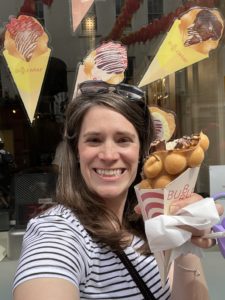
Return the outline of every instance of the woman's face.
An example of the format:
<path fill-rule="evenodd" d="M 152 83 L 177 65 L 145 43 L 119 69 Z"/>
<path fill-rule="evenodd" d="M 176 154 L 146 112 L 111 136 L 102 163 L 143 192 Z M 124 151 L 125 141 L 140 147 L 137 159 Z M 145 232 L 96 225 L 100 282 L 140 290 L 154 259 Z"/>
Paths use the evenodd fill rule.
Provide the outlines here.
<path fill-rule="evenodd" d="M 132 124 L 126 118 L 116 111 L 100 106 L 95 106 L 88 110 L 83 121 L 78 142 L 78 149 L 81 173 L 89 189 L 95 193 L 108 203 L 125 201 L 128 189 L 136 176 L 139 157 L 140 144 L 137 132 Z"/>

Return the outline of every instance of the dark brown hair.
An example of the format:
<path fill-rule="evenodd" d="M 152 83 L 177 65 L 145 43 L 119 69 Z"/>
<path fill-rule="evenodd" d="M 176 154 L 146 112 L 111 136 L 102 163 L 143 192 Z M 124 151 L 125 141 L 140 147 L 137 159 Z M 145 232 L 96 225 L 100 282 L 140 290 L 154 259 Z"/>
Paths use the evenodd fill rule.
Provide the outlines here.
<path fill-rule="evenodd" d="M 59 173 L 56 194 L 57 201 L 68 207 L 70 207 L 87 231 L 95 238 L 108 245 L 114 250 L 127 246 L 127 241 L 126 236 L 129 231 L 141 237 L 145 240 L 144 228 L 142 218 L 134 213 L 134 207 L 137 203 L 134 187 L 141 179 L 140 175 L 143 159 L 148 153 L 150 144 L 153 138 L 153 124 L 148 107 L 144 104 L 142 100 L 135 101 L 114 93 L 109 93 L 103 94 L 98 94 L 90 96 L 85 95 L 81 95 L 69 103 L 66 113 L 63 147 L 63 158 L 59 166 Z M 97 105 L 107 107 L 116 111 L 123 115 L 126 119 L 132 123 L 138 133 L 140 144 L 140 160 L 139 167 L 136 178 L 129 190 L 124 212 L 123 224 L 120 223 L 116 215 L 105 206 L 103 201 L 100 199 L 89 190 L 81 174 L 78 159 L 78 142 L 81 126 L 85 115 L 90 108 Z M 117 230 L 111 225 L 116 224 Z"/>

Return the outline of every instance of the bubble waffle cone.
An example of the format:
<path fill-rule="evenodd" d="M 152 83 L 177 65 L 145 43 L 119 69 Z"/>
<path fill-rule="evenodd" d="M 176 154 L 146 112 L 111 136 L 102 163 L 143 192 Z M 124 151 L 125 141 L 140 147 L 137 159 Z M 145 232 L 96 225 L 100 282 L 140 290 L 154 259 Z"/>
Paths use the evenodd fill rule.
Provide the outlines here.
<path fill-rule="evenodd" d="M 208 149 L 209 143 L 208 137 L 202 132 L 199 134 L 195 134 L 190 137 L 186 137 L 166 143 L 165 148 L 162 150 L 164 142 L 162 141 L 157 141 L 152 144 L 152 148 L 156 149 L 146 160 L 143 167 L 143 181 L 149 183 L 149 187 L 155 189 L 159 188 L 163 188 L 171 182 L 183 172 L 188 168 L 192 168 L 200 166 L 203 160 L 204 160 L 205 152 Z M 139 186 L 143 186 L 143 182 L 141 182 Z"/>
<path fill-rule="evenodd" d="M 161 215 L 170 215 L 170 206 L 173 201 L 189 197 L 193 192 L 197 178 L 200 166 L 204 158 L 204 154 L 209 145 L 209 138 L 202 132 L 188 137 L 184 137 L 180 139 L 169 142 L 165 144 L 164 141 L 157 141 L 152 144 L 153 153 L 146 159 L 143 168 L 143 179 L 139 184 L 135 186 L 135 190 L 144 221 L 145 221 L 145 230 L 149 219 L 156 218 Z M 158 265 L 161 278 L 162 285 L 165 285 L 171 264 L 171 260 L 173 255 L 173 249 L 169 249 L 163 251 L 159 250 L 153 252 Z M 149 240 L 148 232 L 146 231 L 147 240 Z M 151 244 L 149 241 L 149 246 L 151 250 Z"/>

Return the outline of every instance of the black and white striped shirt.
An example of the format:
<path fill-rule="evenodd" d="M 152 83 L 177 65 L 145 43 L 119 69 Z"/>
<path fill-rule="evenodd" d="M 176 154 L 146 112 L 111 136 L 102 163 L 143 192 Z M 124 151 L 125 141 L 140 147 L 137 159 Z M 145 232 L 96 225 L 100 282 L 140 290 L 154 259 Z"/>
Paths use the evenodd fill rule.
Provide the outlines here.
<path fill-rule="evenodd" d="M 39 216 L 31 220 L 28 225 L 24 238 L 21 256 L 14 281 L 14 288 L 21 283 L 32 278 L 54 277 L 67 279 L 75 285 L 80 291 L 80 299 L 126 299 L 141 300 L 143 297 L 127 270 L 116 255 L 106 246 L 93 240 L 70 209 L 58 205 Z M 125 251 L 130 260 L 154 295 L 157 300 L 165 300 L 170 299 L 170 290 L 168 282 L 162 289 L 157 264 L 153 256 L 146 257 L 141 255 L 135 251 L 143 242 L 135 236 L 131 245 L 125 249 Z"/>

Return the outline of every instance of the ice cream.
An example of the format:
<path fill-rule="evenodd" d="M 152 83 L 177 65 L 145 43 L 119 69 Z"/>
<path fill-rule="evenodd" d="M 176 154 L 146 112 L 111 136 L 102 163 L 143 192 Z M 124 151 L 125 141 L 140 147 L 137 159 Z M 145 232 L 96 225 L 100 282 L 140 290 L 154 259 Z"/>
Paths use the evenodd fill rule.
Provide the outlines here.
<path fill-rule="evenodd" d="M 32 123 L 45 74 L 51 50 L 48 47 L 48 37 L 40 23 L 34 18 L 30 16 L 21 15 L 17 18 L 12 18 L 6 26 L 3 55 L 6 61 L 11 73 L 30 120 Z"/>
<path fill-rule="evenodd" d="M 224 23 L 222 18 L 217 9 L 213 9 L 205 8 L 199 8 L 197 9 L 192 9 L 187 13 L 183 15 L 180 19 L 180 29 L 182 34 L 184 46 L 186 47 L 190 47 L 195 50 L 204 54 L 208 54 L 210 50 L 215 49 L 218 45 L 220 39 L 222 35 L 224 27 Z"/>
<path fill-rule="evenodd" d="M 117 84 L 121 82 L 124 78 L 124 73 L 127 67 L 127 53 L 126 48 L 122 45 L 118 43 L 112 42 L 107 42 L 109 43 L 104 43 L 90 53 L 84 61 L 84 71 L 88 78 L 89 79 L 102 80 L 112 84 Z"/>
<path fill-rule="evenodd" d="M 169 141 L 174 133 L 176 128 L 175 115 L 175 113 L 171 111 L 160 108 L 156 106 L 150 106 L 149 108 L 151 115 L 153 119 L 155 129 L 157 138 L 158 140 L 162 140 Z"/>
<path fill-rule="evenodd" d="M 8 53 L 13 56 L 19 58 L 28 62 L 38 56 L 48 51 L 47 43 L 48 41 L 48 37 L 40 23 L 34 18 L 29 16 L 22 15 L 17 18 L 12 18 L 9 24 L 6 25 L 6 29 L 4 46 Z"/>
<path fill-rule="evenodd" d="M 143 168 L 143 179 L 139 185 L 139 189 L 154 189 L 163 188 L 177 177 L 188 168 L 193 168 L 201 165 L 202 161 L 204 160 L 205 152 L 209 146 L 209 140 L 207 136 L 202 132 L 199 134 L 195 134 L 191 136 L 185 136 L 179 139 L 171 141 L 166 143 L 163 141 L 155 141 L 151 146 L 152 152 L 145 162 Z"/>
<path fill-rule="evenodd" d="M 209 53 L 212 49 L 216 49 L 222 36 L 224 29 L 224 22 L 220 13 L 217 9 L 198 7 L 193 7 L 179 17 L 175 19 L 173 24 L 162 43 L 159 49 L 145 73 L 138 86 L 141 87 L 163 78 L 177 71 L 209 57 Z"/>

